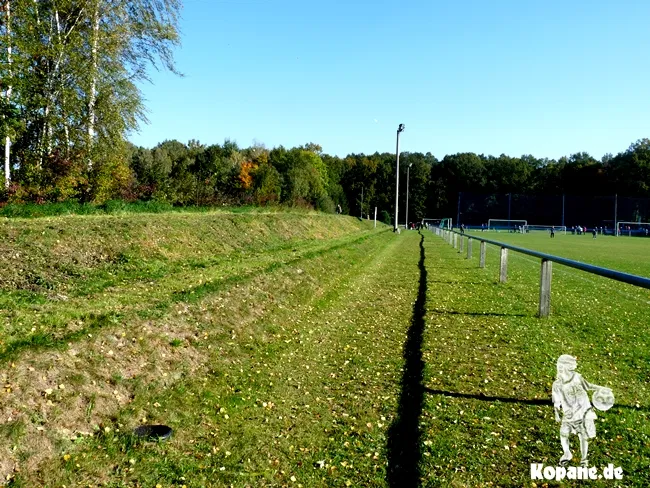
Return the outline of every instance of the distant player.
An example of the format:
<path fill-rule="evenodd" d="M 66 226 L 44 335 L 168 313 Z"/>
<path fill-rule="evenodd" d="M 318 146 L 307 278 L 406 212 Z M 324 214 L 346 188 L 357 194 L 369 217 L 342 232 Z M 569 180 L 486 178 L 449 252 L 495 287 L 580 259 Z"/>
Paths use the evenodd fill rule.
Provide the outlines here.
<path fill-rule="evenodd" d="M 555 237 L 555 232 L 554 227 L 553 225 L 550 231 L 550 237 L 553 238 Z"/>
<path fill-rule="evenodd" d="M 595 227 L 594 229 L 592 229 L 593 240 L 594 238 L 595 240 L 597 233 L 597 231 Z"/>

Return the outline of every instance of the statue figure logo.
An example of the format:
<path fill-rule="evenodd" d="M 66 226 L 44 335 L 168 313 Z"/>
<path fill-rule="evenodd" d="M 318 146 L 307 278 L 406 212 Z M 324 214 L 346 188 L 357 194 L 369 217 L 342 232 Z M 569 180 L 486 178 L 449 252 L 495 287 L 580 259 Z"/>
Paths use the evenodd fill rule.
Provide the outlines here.
<path fill-rule="evenodd" d="M 552 398 L 554 406 L 556 422 L 561 422 L 560 433 L 560 438 L 563 454 L 560 460 L 560 466 L 565 466 L 573 457 L 570 447 L 569 438 L 571 434 L 577 434 L 580 443 L 581 459 L 581 466 L 588 466 L 588 450 L 589 440 L 596 436 L 596 432 L 594 407 L 601 411 L 606 411 L 614 405 L 614 397 L 611 389 L 589 383 L 576 371 L 577 363 L 576 358 L 570 355 L 561 355 L 557 362 L 557 376 L 552 388 Z M 591 402 L 588 395 L 588 391 L 594 391 Z M 560 419 L 560 411 L 562 411 L 562 416 Z"/>

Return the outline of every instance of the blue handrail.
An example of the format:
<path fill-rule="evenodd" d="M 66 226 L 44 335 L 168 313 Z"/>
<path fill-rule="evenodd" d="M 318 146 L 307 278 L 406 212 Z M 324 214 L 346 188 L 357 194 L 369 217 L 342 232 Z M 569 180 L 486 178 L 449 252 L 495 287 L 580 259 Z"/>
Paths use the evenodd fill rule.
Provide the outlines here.
<path fill-rule="evenodd" d="M 562 265 L 581 270 L 586 272 L 647 289 L 650 289 L 650 278 L 640 276 L 601 267 L 561 257 L 540 252 L 476 236 L 473 234 L 462 234 L 458 231 L 447 229 L 441 229 L 446 231 L 465 236 L 472 239 L 494 245 L 527 255 L 554 262 Z"/>

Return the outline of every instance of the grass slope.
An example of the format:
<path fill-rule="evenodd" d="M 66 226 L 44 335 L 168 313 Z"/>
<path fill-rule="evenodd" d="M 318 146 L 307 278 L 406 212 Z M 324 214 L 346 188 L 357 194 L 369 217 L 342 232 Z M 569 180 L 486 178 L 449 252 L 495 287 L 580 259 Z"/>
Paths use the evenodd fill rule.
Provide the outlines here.
<path fill-rule="evenodd" d="M 326 261 L 340 249 L 355 246 L 376 235 L 369 222 L 323 215 L 169 215 L 141 215 L 128 217 L 73 217 L 4 223 L 4 259 L 22 260 L 3 267 L 2 351 L 4 389 L 0 401 L 5 436 L 0 460 L 6 477 L 17 466 L 24 472 L 33 472 L 48 458 L 60 451 L 62 440 L 90 434 L 122 407 L 132 402 L 138 384 L 153 387 L 160 378 L 165 386 L 203 370 L 213 351 L 198 346 L 213 339 L 216 347 L 250 321 L 266 314 L 265 308 L 293 297 L 296 285 L 308 290 L 306 285 L 316 280 L 300 270 L 301 262 Z M 297 284 L 274 280 L 287 268 L 299 271 Z M 249 288 L 257 279 L 269 284 L 260 289 L 258 302 L 251 301 L 255 293 Z M 24 280 L 17 267 L 42 277 L 38 282 Z M 191 307 L 197 307 L 202 319 L 188 322 Z"/>

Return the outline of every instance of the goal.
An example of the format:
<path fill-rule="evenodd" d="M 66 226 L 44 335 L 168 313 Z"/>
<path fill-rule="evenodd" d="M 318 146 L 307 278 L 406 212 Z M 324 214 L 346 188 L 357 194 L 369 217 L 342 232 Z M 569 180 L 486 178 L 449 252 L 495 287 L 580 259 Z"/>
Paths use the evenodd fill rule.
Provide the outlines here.
<path fill-rule="evenodd" d="M 566 234 L 566 226 L 562 226 L 538 225 L 527 225 L 523 228 L 526 233 L 540 231 L 549 233 L 553 227 L 556 233 L 561 233 Z"/>
<path fill-rule="evenodd" d="M 524 228 L 528 225 L 526 220 L 499 219 L 488 219 L 488 230 L 504 230 L 514 232 L 519 232 L 520 228 Z"/>
<path fill-rule="evenodd" d="M 650 223 L 642 222 L 636 222 L 618 221 L 616 226 L 617 228 L 617 235 L 624 236 L 633 236 L 650 237 Z"/>
<path fill-rule="evenodd" d="M 430 218 L 422 218 L 422 223 L 427 226 L 452 229 L 452 218 L 436 218 L 438 219 Z"/>

